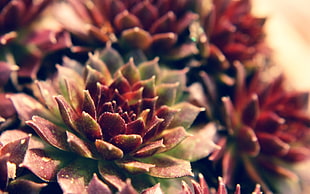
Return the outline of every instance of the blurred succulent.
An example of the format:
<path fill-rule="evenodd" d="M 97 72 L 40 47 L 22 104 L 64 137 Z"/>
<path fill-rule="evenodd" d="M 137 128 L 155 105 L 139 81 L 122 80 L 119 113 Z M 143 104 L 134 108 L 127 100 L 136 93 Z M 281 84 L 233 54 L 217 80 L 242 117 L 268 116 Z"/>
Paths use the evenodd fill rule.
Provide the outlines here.
<path fill-rule="evenodd" d="M 247 172 L 246 175 L 252 179 L 252 184 L 259 183 L 266 193 L 273 191 L 284 193 L 296 193 L 286 187 L 287 191 L 282 191 L 280 183 L 274 184 L 275 181 L 282 180 L 298 181 L 298 177 L 292 169 L 292 164 L 306 159 L 310 157 L 309 142 L 309 128 L 310 120 L 307 111 L 308 97 L 308 93 L 288 91 L 286 87 L 285 80 L 282 76 L 272 81 L 264 81 L 259 70 L 246 79 L 245 67 L 239 63 L 235 63 L 234 66 L 236 70 L 236 82 L 234 95 L 222 97 L 223 113 L 221 117 L 217 116 L 213 118 L 224 126 L 219 128 L 218 137 L 216 141 L 221 148 L 214 151 L 208 159 L 220 163 L 224 183 L 230 186 L 234 185 L 236 182 L 244 180 L 244 176 L 240 176 L 240 172 Z M 212 108 L 209 107 L 209 94 L 205 95 L 196 95 L 196 102 L 200 103 L 212 112 Z M 212 88 L 212 82 L 204 75 L 205 83 L 210 85 L 204 88 Z"/>
<path fill-rule="evenodd" d="M 19 29 L 29 24 L 34 20 L 38 18 L 37 17 L 51 1 L 47 0 L 38 1 L 32 0 L 3 0 L 0 4 L 0 46 L 5 45 L 13 39 L 16 38 Z"/>
<path fill-rule="evenodd" d="M 259 18 L 254 16 L 251 11 L 252 6 L 250 0 L 217 0 L 210 4 L 202 0 L 197 9 L 201 18 L 201 23 L 197 22 L 193 23 L 190 28 L 190 35 L 193 40 L 196 41 L 199 49 L 199 54 L 196 60 L 192 60 L 188 65 L 192 67 L 191 76 L 192 80 L 196 82 L 197 72 L 204 71 L 208 73 L 216 82 L 216 84 L 224 84 L 230 86 L 234 85 L 235 80 L 233 66 L 234 61 L 240 61 L 247 69 L 250 72 L 259 66 L 266 66 L 269 64 L 270 54 L 268 47 L 266 47 L 264 29 L 265 18 Z"/>
<path fill-rule="evenodd" d="M 198 19 L 198 15 L 192 12 L 195 1 L 186 0 L 181 2 L 173 0 L 164 1 L 160 0 L 134 0 L 136 1 L 106 0 L 101 1 L 95 0 L 84 1 L 80 0 L 76 1 L 68 0 L 68 6 L 59 6 L 67 10 L 59 12 L 59 7 L 56 8 L 56 14 L 60 22 L 70 31 L 78 37 L 80 41 L 86 42 L 93 45 L 106 43 L 107 41 L 118 42 L 125 51 L 129 51 L 133 49 L 138 49 L 147 50 L 152 57 L 158 55 L 162 57 L 169 53 L 175 58 L 179 58 L 198 52 L 197 48 L 186 42 L 190 41 L 186 34 L 189 26 L 193 21 Z"/>
<path fill-rule="evenodd" d="M 212 142 L 211 138 L 206 140 L 204 136 L 193 138 L 186 150 L 182 150 L 182 146 L 176 146 L 190 135 L 186 130 L 192 123 L 201 109 L 185 102 L 177 103 L 181 99 L 185 84 L 185 76 L 186 70 L 174 70 L 160 69 L 158 65 L 158 59 L 141 63 L 136 67 L 132 59 L 125 65 L 120 56 L 112 47 L 108 46 L 101 53 L 89 54 L 89 60 L 84 68 L 78 63 L 65 58 L 63 66 L 57 66 L 58 75 L 50 80 L 37 82 L 39 90 L 37 95 L 41 103 L 30 97 L 22 94 L 12 95 L 11 99 L 21 118 L 25 120 L 33 118 L 26 123 L 33 128 L 40 137 L 51 145 L 61 150 L 55 159 L 41 149 L 30 149 L 23 164 L 39 177 L 44 180 L 51 181 L 57 177 L 57 181 L 65 192 L 75 192 L 69 189 L 77 188 L 90 180 L 93 173 L 97 172 L 105 181 L 120 191 L 124 185 L 124 177 L 132 178 L 130 174 L 150 175 L 140 183 L 146 184 L 151 177 L 168 178 L 174 178 L 192 175 L 190 163 L 188 157 L 194 158 L 207 156 L 210 152 L 198 153 L 195 146 L 201 146 L 196 142 Z M 69 158 L 67 152 L 72 152 L 78 155 L 77 159 L 66 166 L 61 166 L 58 161 L 64 158 Z M 167 152 L 172 151 L 179 153 L 178 158 Z M 139 184 L 135 180 L 134 185 L 140 188 Z M 84 169 L 85 161 L 89 166 Z M 84 181 L 80 181 L 83 176 Z M 173 149 L 181 149 L 177 151 Z"/>
<path fill-rule="evenodd" d="M 213 1 L 212 5 L 198 7 L 200 13 L 203 28 L 207 37 L 199 37 L 201 42 L 208 41 L 210 45 L 209 51 L 211 56 L 213 55 L 221 60 L 225 59 L 231 62 L 237 60 L 243 62 L 253 59 L 254 56 L 265 51 L 266 47 L 264 40 L 265 35 L 264 32 L 264 28 L 265 18 L 255 17 L 251 11 L 252 7 L 251 1 L 247 0 L 239 0 L 235 1 L 231 0 L 224 0 L 220 1 Z"/>

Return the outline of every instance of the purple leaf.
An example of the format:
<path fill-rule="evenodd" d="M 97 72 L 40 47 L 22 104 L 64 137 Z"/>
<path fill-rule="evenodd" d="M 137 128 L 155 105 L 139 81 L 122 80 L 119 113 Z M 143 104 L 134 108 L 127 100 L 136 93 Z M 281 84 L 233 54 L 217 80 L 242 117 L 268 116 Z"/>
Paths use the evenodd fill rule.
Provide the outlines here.
<path fill-rule="evenodd" d="M 87 189 L 86 185 L 91 181 L 92 177 L 93 174 L 96 168 L 96 162 L 94 161 L 89 160 L 85 159 L 78 159 L 68 165 L 60 170 L 57 175 L 57 181 L 59 184 L 61 188 L 64 193 L 86 193 L 86 189 Z M 87 167 L 84 166 L 87 165 Z"/>
<path fill-rule="evenodd" d="M 102 181 L 100 180 L 96 174 L 94 174 L 93 177 L 90 182 L 87 188 L 87 193 L 97 193 L 112 194 L 112 192 L 108 186 Z"/>
<path fill-rule="evenodd" d="M 132 154 L 135 157 L 142 157 L 140 158 L 147 157 L 153 155 L 160 149 L 165 147 L 165 145 L 163 143 L 163 139 L 160 139 L 160 140 L 152 142 L 145 143 L 142 148 L 139 149 Z"/>
<path fill-rule="evenodd" d="M 13 94 L 9 96 L 12 101 L 15 108 L 22 120 L 27 121 L 25 120 L 29 120 L 33 117 L 31 116 L 38 115 L 47 118 L 53 118 L 53 117 L 47 109 L 40 103 L 33 98 L 25 94 L 19 93 L 21 94 Z"/>
<path fill-rule="evenodd" d="M 117 172 L 117 168 L 115 168 L 114 164 L 108 163 L 103 161 L 99 161 L 99 165 L 98 166 L 99 172 L 103 179 L 108 183 L 112 185 L 119 191 L 126 186 L 126 184 L 123 178 L 122 172 L 118 171 Z"/>
<path fill-rule="evenodd" d="M 27 151 L 25 158 L 22 164 L 19 166 L 28 168 L 31 171 L 37 176 L 43 180 L 47 181 L 51 181 L 55 180 L 57 172 L 60 170 L 63 161 L 57 160 L 59 159 L 54 159 L 47 154 L 44 150 L 38 149 L 31 149 Z"/>
<path fill-rule="evenodd" d="M 69 150 L 68 144 L 67 141 L 67 137 L 65 131 L 61 127 L 57 126 L 51 122 L 40 117 L 36 116 L 34 116 L 31 121 L 26 121 L 26 124 L 33 128 L 40 137 L 47 142 L 53 146 L 62 150 Z"/>
<path fill-rule="evenodd" d="M 126 133 L 127 134 L 138 134 L 142 136 L 144 136 L 145 132 L 145 126 L 143 120 L 140 118 L 137 119 L 127 124 Z"/>
<path fill-rule="evenodd" d="M 160 148 L 158 152 L 157 153 L 165 152 L 173 148 L 180 143 L 185 139 L 190 136 L 183 127 L 179 127 L 171 129 L 167 130 L 164 130 L 159 136 L 160 139 L 163 139 L 163 143 L 165 147 Z"/>
<path fill-rule="evenodd" d="M 8 143 L 3 146 L 0 150 L 1 155 L 10 154 L 8 161 L 15 164 L 17 166 L 21 163 L 23 162 L 26 152 L 27 151 L 30 138 L 30 136 L 29 136 L 22 138 Z"/>
<path fill-rule="evenodd" d="M 76 122 L 79 117 L 78 113 L 72 108 L 70 104 L 68 104 L 63 96 L 59 95 L 59 96 L 54 97 L 57 102 L 62 118 L 64 122 L 69 128 L 78 132 L 75 123 L 76 125 Z"/>
<path fill-rule="evenodd" d="M 138 194 L 138 193 L 134 188 L 131 183 L 131 180 L 130 179 L 126 179 L 126 183 L 125 188 L 124 186 L 120 192 L 119 190 L 119 194 Z"/>
<path fill-rule="evenodd" d="M 126 125 L 124 120 L 118 113 L 114 113 L 104 112 L 99 118 L 98 123 L 99 123 L 103 133 L 104 138 L 107 140 L 119 134 L 124 134 L 126 130 Z"/>

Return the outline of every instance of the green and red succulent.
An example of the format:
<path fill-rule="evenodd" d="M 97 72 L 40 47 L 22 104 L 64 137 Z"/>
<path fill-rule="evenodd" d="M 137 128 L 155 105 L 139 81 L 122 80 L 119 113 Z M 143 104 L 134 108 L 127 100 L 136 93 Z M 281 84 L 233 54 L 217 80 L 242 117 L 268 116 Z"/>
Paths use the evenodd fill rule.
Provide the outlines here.
<path fill-rule="evenodd" d="M 178 159 L 167 151 L 183 147 L 174 148 L 191 135 L 186 131 L 191 125 L 201 109 L 186 102 L 177 103 L 182 98 L 186 80 L 186 70 L 174 70 L 160 69 L 158 65 L 158 59 L 144 62 L 136 66 L 132 60 L 125 64 L 115 50 L 109 46 L 100 53 L 90 54 L 86 66 L 82 66 L 78 63 L 65 57 L 63 66 L 57 65 L 58 74 L 50 80 L 36 82 L 39 90 L 35 91 L 38 101 L 28 96 L 22 94 L 12 95 L 11 98 L 21 118 L 25 120 L 32 118 L 26 122 L 41 138 L 52 146 L 60 150 L 58 154 L 52 153 L 57 159 L 50 156 L 48 151 L 41 149 L 29 149 L 22 165 L 26 167 L 43 180 L 51 181 L 56 179 L 65 192 L 76 192 L 70 189 L 84 188 L 94 173 L 98 173 L 104 181 L 120 191 L 125 186 L 124 177 L 132 178 L 135 174 L 146 174 L 151 177 L 166 178 L 174 178 L 192 175 L 190 162 L 187 158 L 188 152 L 193 152 L 190 156 L 197 155 L 204 157 L 211 153 L 194 153 L 195 147 L 180 152 Z M 202 140 L 197 137 L 191 141 L 193 145 L 200 146 L 196 142 Z M 73 157 L 71 164 L 64 164 Z M 74 153 L 70 158 L 67 152 Z M 150 178 L 144 178 L 146 182 Z M 204 141 L 211 142 L 211 139 Z M 182 154 L 187 157 L 182 158 Z"/>

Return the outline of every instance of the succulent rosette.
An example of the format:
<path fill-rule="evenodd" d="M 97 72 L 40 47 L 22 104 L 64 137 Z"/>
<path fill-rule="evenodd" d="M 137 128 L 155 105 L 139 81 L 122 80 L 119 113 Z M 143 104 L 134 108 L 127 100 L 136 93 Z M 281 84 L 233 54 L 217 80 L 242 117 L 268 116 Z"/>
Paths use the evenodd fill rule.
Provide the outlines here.
<path fill-rule="evenodd" d="M 82 42 L 98 47 L 108 41 L 117 42 L 127 52 L 131 50 L 142 49 L 152 56 L 169 56 L 175 58 L 181 58 L 198 52 L 197 48 L 191 42 L 188 37 L 187 32 L 189 25 L 194 21 L 198 19 L 198 14 L 193 12 L 194 8 L 194 1 L 186 0 L 181 2 L 173 0 L 163 1 L 151 0 L 125 1 L 117 0 L 113 1 L 109 0 L 105 0 L 101 1 L 97 0 L 84 1 L 80 0 L 76 1 L 67 0 L 68 6 L 63 6 L 56 7 L 56 14 L 60 22 L 80 40 L 75 43 Z M 59 8 L 65 8 L 63 12 L 58 12 Z M 67 14 L 62 14 L 65 10 Z"/>
<path fill-rule="evenodd" d="M 224 183 L 231 187 L 237 183 L 246 180 L 250 180 L 249 185 L 259 183 L 265 192 L 295 193 L 298 192 L 298 175 L 294 169 L 294 164 L 308 159 L 310 155 L 309 144 L 309 128 L 310 120 L 307 112 L 308 96 L 308 92 L 301 92 L 289 91 L 285 86 L 285 80 L 283 76 L 273 80 L 268 81 L 262 80 L 262 72 L 258 70 L 251 76 L 246 77 L 246 71 L 244 66 L 239 63 L 235 63 L 236 77 L 237 82 L 234 88 L 234 95 L 221 97 L 222 107 L 222 114 L 212 118 L 219 122 L 217 143 L 221 148 L 214 151 L 209 157 L 210 160 L 219 164 Z M 196 103 L 199 103 L 207 109 L 212 110 L 206 102 L 210 101 L 209 96 L 196 96 Z M 211 82 L 204 76 L 205 82 L 210 86 Z M 292 185 L 284 188 L 285 184 Z M 217 102 L 217 106 L 221 105 Z"/>
<path fill-rule="evenodd" d="M 252 5 L 250 0 L 239 0 L 235 1 L 229 0 L 220 0 L 207 3 L 203 1 L 198 5 L 197 10 L 200 16 L 200 23 L 198 22 L 193 23 L 190 28 L 190 37 L 196 42 L 199 49 L 199 55 L 187 65 L 192 67 L 192 74 L 191 79 L 196 82 L 197 72 L 202 71 L 206 72 L 215 80 L 217 85 L 223 85 L 232 86 L 235 82 L 233 62 L 237 61 L 241 62 L 246 68 L 249 73 L 259 66 L 268 66 L 270 58 L 270 50 L 266 44 L 264 29 L 265 18 L 255 17 L 251 11 Z"/>
<path fill-rule="evenodd" d="M 199 41 L 208 41 L 210 45 L 209 50 L 210 53 L 219 58 L 224 58 L 230 62 L 237 60 L 244 62 L 251 60 L 258 54 L 265 54 L 266 48 L 264 41 L 265 34 L 264 29 L 265 18 L 256 17 L 251 11 L 252 7 L 251 1 L 247 0 L 239 0 L 235 1 L 229 0 L 225 0 L 221 1 L 213 1 L 213 4 L 198 7 L 201 18 L 202 26 L 208 39 L 203 38 Z"/>
<path fill-rule="evenodd" d="M 143 188 L 150 177 L 165 178 L 174 178 L 192 175 L 190 162 L 187 156 L 182 158 L 182 154 L 177 157 L 167 152 L 172 150 L 190 135 L 185 129 L 189 128 L 201 109 L 186 102 L 176 103 L 181 100 L 185 84 L 185 76 L 186 70 L 174 70 L 160 69 L 158 65 L 158 59 L 141 63 L 137 67 L 132 59 L 124 65 L 120 55 L 109 46 L 100 53 L 90 54 L 85 68 L 75 61 L 65 58 L 63 66 L 57 66 L 58 74 L 53 79 L 37 82 L 39 90 L 34 92 L 41 103 L 30 97 L 22 94 L 12 95 L 11 98 L 20 117 L 25 120 L 33 118 L 26 123 L 33 128 L 38 135 L 52 146 L 60 150 L 55 159 L 42 149 L 29 149 L 23 165 L 43 180 L 51 181 L 56 179 L 65 192 L 76 192 L 70 189 L 83 188 L 90 180 L 94 172 L 99 174 L 104 181 L 118 190 L 122 189 L 124 185 L 124 177 L 134 178 L 132 174 L 141 174 L 146 177 L 140 186 L 137 180 L 133 185 L 139 189 Z M 195 146 L 180 152 L 185 155 L 192 151 L 191 158 L 195 158 Z M 64 158 L 72 158 L 76 158 L 69 165 L 59 161 Z M 201 139 L 197 137 L 192 142 L 196 147 Z M 209 152 L 204 154 L 198 153 L 199 157 L 205 157 Z M 70 156 L 64 153 L 75 153 Z M 208 143 L 212 139 L 203 141 Z"/>

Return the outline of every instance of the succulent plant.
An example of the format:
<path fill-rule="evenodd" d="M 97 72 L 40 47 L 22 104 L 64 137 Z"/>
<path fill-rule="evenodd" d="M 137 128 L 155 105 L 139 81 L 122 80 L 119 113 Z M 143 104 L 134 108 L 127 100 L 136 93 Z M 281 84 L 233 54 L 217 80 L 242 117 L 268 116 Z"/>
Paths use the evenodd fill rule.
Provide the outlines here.
<path fill-rule="evenodd" d="M 31 1 L 23 0 L 3 0 L 0 4 L 0 46 L 5 45 L 13 39 L 17 37 L 18 30 L 25 26 L 29 24 L 34 20 L 38 18 L 37 17 L 51 1 L 47 0 L 37 1 L 29 0 Z"/>
<path fill-rule="evenodd" d="M 252 7 L 251 1 L 247 0 L 239 0 L 237 1 L 227 0 L 221 1 L 213 1 L 212 5 L 198 7 L 202 23 L 202 27 L 206 33 L 207 39 L 202 37 L 201 42 L 208 41 L 210 45 L 209 50 L 210 54 L 222 60 L 225 59 L 231 62 L 237 60 L 244 63 L 248 60 L 252 60 L 254 56 L 263 53 L 266 55 L 266 47 L 264 39 L 265 35 L 263 26 L 265 22 L 265 18 L 255 17 L 251 11 Z"/>
<path fill-rule="evenodd" d="M 211 160 L 221 165 L 221 173 L 224 183 L 232 187 L 236 182 L 244 180 L 244 176 L 240 176 L 240 172 L 246 172 L 246 176 L 252 179 L 252 184 L 259 183 L 266 193 L 273 191 L 282 193 L 280 183 L 275 186 L 274 181 L 287 180 L 294 182 L 298 181 L 298 175 L 293 170 L 291 164 L 305 160 L 310 157 L 309 142 L 309 117 L 307 111 L 308 97 L 308 93 L 289 91 L 285 86 L 285 80 L 283 76 L 270 81 L 266 81 L 262 80 L 261 71 L 257 70 L 254 74 L 246 79 L 245 68 L 241 63 L 235 63 L 235 68 L 237 73 L 236 78 L 237 81 L 234 90 L 234 95 L 221 97 L 222 103 L 222 116 L 213 117 L 224 127 L 219 127 L 217 143 L 221 148 L 214 151 L 209 158 Z M 201 99 L 197 98 L 196 102 L 203 104 L 212 111 L 207 102 L 210 99 Z M 210 80 L 204 75 L 205 83 L 210 84 Z M 203 98 L 208 98 L 209 93 L 205 97 L 200 95 Z M 285 192 L 293 192 L 289 190 Z"/>
<path fill-rule="evenodd" d="M 58 12 L 59 6 L 56 10 L 56 15 L 60 18 L 59 20 L 65 27 L 79 38 L 79 40 L 95 46 L 99 43 L 103 44 L 109 41 L 118 42 L 125 52 L 132 50 L 139 49 L 146 50 L 151 57 L 159 55 L 163 56 L 172 55 L 169 57 L 180 58 L 198 52 L 194 45 L 190 45 L 187 33 L 188 27 L 193 21 L 198 19 L 198 14 L 193 12 L 195 1 L 186 0 L 181 2 L 173 0 L 164 1 L 150 0 L 127 1 L 115 0 L 116 1 L 106 0 L 101 1 L 95 0 L 91 0 L 86 2 L 81 0 L 75 1 L 67 0 L 69 6 L 60 6 L 66 7 L 66 11 L 70 17 Z"/>
<path fill-rule="evenodd" d="M 240 0 L 236 1 L 226 0 L 220 0 L 209 3 L 201 1 L 197 10 L 201 18 L 198 22 L 194 22 L 190 27 L 190 37 L 196 42 L 199 49 L 199 53 L 196 58 L 192 59 L 188 64 L 191 68 L 190 75 L 190 79 L 192 82 L 199 81 L 197 78 L 200 71 L 205 71 L 211 79 L 215 81 L 217 85 L 222 85 L 233 86 L 235 83 L 235 73 L 233 65 L 235 61 L 241 62 L 246 68 L 248 74 L 260 66 L 266 66 L 270 65 L 270 50 L 266 44 L 264 29 L 265 18 L 259 18 L 253 15 L 251 11 L 252 5 L 250 0 Z M 228 90 L 224 88 L 223 90 Z"/>
<path fill-rule="evenodd" d="M 84 179 L 85 183 L 90 180 L 93 173 L 97 172 L 104 180 L 120 191 L 124 185 L 124 177 L 132 178 L 130 174 L 147 174 L 151 177 L 168 178 L 174 178 L 192 175 L 189 159 L 182 159 L 182 154 L 177 158 L 168 153 L 190 135 L 186 130 L 192 123 L 201 109 L 186 102 L 176 103 L 181 99 L 185 84 L 185 70 L 170 70 L 160 69 L 156 59 L 142 63 L 136 66 L 132 59 L 124 65 L 118 53 L 109 46 L 100 53 L 90 54 L 85 68 L 78 63 L 66 58 L 63 66 L 57 66 L 58 75 L 50 80 L 37 82 L 40 103 L 31 97 L 22 94 L 12 95 L 11 99 L 21 118 L 25 120 L 33 118 L 26 123 L 33 128 L 38 135 L 52 146 L 60 150 L 58 155 L 53 153 L 57 159 L 53 158 L 49 153 L 41 149 L 29 149 L 23 165 L 43 180 L 52 181 L 57 177 L 58 182 L 65 192 L 74 192 L 73 189 L 85 184 L 79 180 L 85 175 Z M 78 155 L 71 155 L 76 160 L 65 166 L 64 162 L 60 162 L 62 158 L 70 158 L 66 152 L 72 152 Z M 196 147 L 177 152 L 185 154 L 191 153 L 191 158 L 194 158 Z M 191 145 L 201 146 L 197 143 L 201 138 L 195 137 Z M 206 157 L 210 152 L 196 154 L 200 157 Z M 81 167 L 85 165 L 85 162 L 89 164 L 89 168 Z M 145 183 L 151 178 L 144 178 Z M 209 139 L 204 142 L 213 141 Z M 71 179 L 76 181 L 70 183 Z"/>

